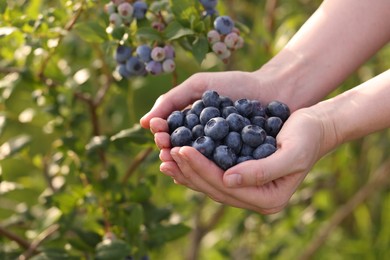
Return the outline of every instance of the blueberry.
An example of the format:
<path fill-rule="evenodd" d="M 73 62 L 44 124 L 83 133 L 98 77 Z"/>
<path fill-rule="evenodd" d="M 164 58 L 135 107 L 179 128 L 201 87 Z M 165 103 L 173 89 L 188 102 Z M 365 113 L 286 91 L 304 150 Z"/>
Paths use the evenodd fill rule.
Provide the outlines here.
<path fill-rule="evenodd" d="M 143 71 L 145 70 L 145 66 L 144 64 L 139 58 L 132 56 L 126 62 L 126 69 L 132 73 L 136 74 L 137 75 L 142 75 Z"/>
<path fill-rule="evenodd" d="M 266 115 L 265 108 L 261 105 L 260 101 L 255 100 L 251 100 L 252 106 L 253 107 L 251 115 L 253 118 L 253 116 L 257 116 L 266 117 Z"/>
<path fill-rule="evenodd" d="M 240 156 L 251 156 L 255 148 L 252 147 L 244 143 L 243 144 L 240 152 Z"/>
<path fill-rule="evenodd" d="M 221 96 L 219 97 L 220 101 L 220 109 L 222 109 L 226 107 L 233 106 L 234 106 L 234 102 L 228 97 L 224 96 Z"/>
<path fill-rule="evenodd" d="M 258 126 L 254 125 L 248 125 L 244 127 L 241 132 L 241 136 L 244 143 L 247 144 L 252 147 L 256 147 L 263 143 L 266 137 L 266 133 L 265 130 Z"/>
<path fill-rule="evenodd" d="M 226 119 L 227 123 L 228 122 L 230 130 L 232 131 L 241 132 L 241 131 L 246 125 L 245 119 L 242 115 L 235 113 L 231 113 L 233 114 L 228 115 Z"/>
<path fill-rule="evenodd" d="M 145 18 L 145 15 L 147 11 L 148 7 L 148 6 L 145 2 L 141 1 L 135 1 L 137 2 L 133 3 L 133 9 L 134 7 L 133 16 L 137 19 L 141 19 Z"/>
<path fill-rule="evenodd" d="M 218 2 L 217 0 L 200 0 L 200 2 L 206 10 L 207 9 L 214 9 L 216 6 Z"/>
<path fill-rule="evenodd" d="M 236 132 L 229 132 L 229 133 L 224 139 L 224 144 L 230 148 L 235 154 L 239 154 L 241 150 L 242 146 L 242 142 L 240 133 Z"/>
<path fill-rule="evenodd" d="M 250 122 L 251 120 L 251 124 L 256 125 L 264 129 L 265 128 L 266 120 L 264 117 L 260 116 L 253 116 L 252 118 L 251 116 Z"/>
<path fill-rule="evenodd" d="M 250 100 L 243 98 L 245 99 L 240 99 L 236 101 L 235 101 L 234 105 L 237 109 L 240 114 L 245 117 L 249 116 L 251 114 L 253 110 L 253 106 Z"/>
<path fill-rule="evenodd" d="M 192 131 L 193 139 L 195 139 L 199 137 L 204 136 L 204 126 L 200 124 L 197 125 L 192 128 Z"/>
<path fill-rule="evenodd" d="M 277 101 L 271 101 L 267 106 L 265 110 L 266 110 L 266 114 L 270 117 L 277 117 L 281 118 L 284 123 L 288 118 L 290 115 L 290 111 L 289 107 L 285 104 L 281 102 Z"/>
<path fill-rule="evenodd" d="M 122 76 L 120 77 L 127 78 L 131 78 L 129 77 L 134 76 L 134 74 L 127 70 L 126 65 L 124 64 L 118 64 L 117 69 L 118 73 Z"/>
<path fill-rule="evenodd" d="M 202 100 L 206 108 L 207 107 L 214 107 L 218 108 L 221 101 L 219 98 L 219 94 L 216 91 L 208 90 L 204 92 L 202 96 Z"/>
<path fill-rule="evenodd" d="M 221 145 L 217 147 L 216 147 L 213 153 L 213 160 L 221 169 L 226 170 L 231 167 L 235 165 L 237 158 L 236 154 L 227 146 L 225 145 Z"/>
<path fill-rule="evenodd" d="M 276 147 L 272 145 L 267 143 L 268 144 L 263 144 L 257 147 L 253 152 L 253 158 L 256 159 L 261 159 L 269 156 L 275 152 L 276 151 Z"/>
<path fill-rule="evenodd" d="M 153 75 L 157 75 L 161 74 L 163 70 L 162 71 L 162 66 L 161 62 L 157 62 L 157 61 L 152 60 L 150 61 L 146 64 L 146 70 L 152 74 Z"/>
<path fill-rule="evenodd" d="M 234 21 L 228 16 L 218 16 L 214 21 L 214 27 L 220 34 L 225 35 L 229 34 L 233 30 L 234 26 Z"/>
<path fill-rule="evenodd" d="M 218 108 L 214 107 L 207 107 L 203 109 L 199 116 L 201 124 L 205 125 L 211 118 L 218 117 L 220 116 L 220 112 Z"/>
<path fill-rule="evenodd" d="M 165 45 L 164 48 L 165 54 L 165 58 L 168 59 L 174 59 L 175 57 L 175 51 L 173 46 L 171 45 Z"/>
<path fill-rule="evenodd" d="M 249 160 L 253 160 L 254 158 L 251 156 L 239 156 L 237 159 L 236 164 L 238 164 Z"/>
<path fill-rule="evenodd" d="M 222 117 L 227 118 L 230 114 L 234 113 L 238 114 L 238 110 L 233 106 L 226 106 L 228 107 L 224 107 L 222 110 Z"/>
<path fill-rule="evenodd" d="M 179 127 L 184 125 L 184 116 L 182 112 L 180 111 L 174 111 L 168 116 L 167 121 L 169 129 L 170 134 L 171 133 Z"/>
<path fill-rule="evenodd" d="M 264 144 L 270 144 L 276 147 L 277 145 L 276 139 L 273 137 L 269 135 L 267 135 L 264 141 Z"/>
<path fill-rule="evenodd" d="M 206 136 L 209 136 L 215 140 L 220 140 L 224 138 L 229 132 L 229 125 L 225 119 L 221 117 L 215 117 L 211 119 L 206 123 L 204 130 Z"/>
<path fill-rule="evenodd" d="M 215 143 L 211 137 L 206 136 L 203 136 L 199 137 L 193 142 L 192 147 L 196 149 L 205 156 L 209 158 L 211 157 L 215 148 Z"/>
<path fill-rule="evenodd" d="M 172 147 L 182 146 L 186 146 L 191 145 L 192 139 L 192 134 L 191 130 L 185 127 L 185 126 L 181 126 L 175 130 L 171 135 L 170 138 Z"/>
<path fill-rule="evenodd" d="M 185 126 L 190 129 L 191 129 L 195 126 L 199 124 L 200 124 L 200 122 L 199 118 L 196 114 L 190 113 L 186 115 L 184 119 L 184 126 Z"/>
<path fill-rule="evenodd" d="M 265 129 L 268 135 L 275 137 L 277 136 L 277 135 L 281 129 L 283 125 L 283 122 L 281 118 L 277 117 L 270 117 L 266 120 Z"/>
<path fill-rule="evenodd" d="M 150 61 L 151 59 L 151 49 L 148 45 L 144 44 L 137 47 L 136 52 L 137 55 L 141 61 L 145 62 L 145 63 Z"/>
<path fill-rule="evenodd" d="M 115 60 L 119 63 L 125 63 L 130 56 L 131 56 L 131 52 L 132 52 L 131 48 L 123 45 L 121 45 L 117 47 L 115 55 Z"/>
<path fill-rule="evenodd" d="M 153 48 L 151 52 L 151 56 L 152 60 L 159 62 L 162 62 L 165 58 L 165 51 L 163 47 L 161 47 L 157 46 Z"/>
<path fill-rule="evenodd" d="M 202 111 L 205 107 L 202 100 L 199 100 L 195 101 L 192 105 L 191 109 L 191 113 L 193 113 L 199 116 L 200 116 L 200 115 Z"/>

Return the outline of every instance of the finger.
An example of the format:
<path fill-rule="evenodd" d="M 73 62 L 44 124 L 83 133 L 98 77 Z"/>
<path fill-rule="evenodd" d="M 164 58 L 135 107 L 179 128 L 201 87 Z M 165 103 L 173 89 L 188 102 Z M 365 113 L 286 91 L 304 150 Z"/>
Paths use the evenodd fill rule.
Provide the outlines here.
<path fill-rule="evenodd" d="M 152 133 L 165 132 L 169 132 L 169 129 L 167 121 L 161 118 L 152 118 L 150 121 L 150 128 Z"/>
<path fill-rule="evenodd" d="M 161 161 L 165 162 L 174 161 L 170 153 L 170 149 L 161 149 L 160 154 L 159 152 L 159 157 Z"/>
<path fill-rule="evenodd" d="M 223 178 L 224 184 L 228 187 L 239 187 L 256 186 L 260 186 L 271 181 L 295 172 L 297 172 L 301 169 L 294 169 L 294 166 L 300 165 L 298 159 L 292 156 L 293 152 L 286 148 L 279 148 L 276 152 L 269 157 L 257 160 L 251 160 L 237 165 L 227 170 Z"/>
<path fill-rule="evenodd" d="M 140 123 L 142 127 L 146 128 L 150 128 L 150 120 L 155 117 L 166 118 L 173 111 L 182 109 L 190 104 L 195 100 L 199 98 L 207 87 L 207 82 L 201 74 L 203 73 L 199 73 L 192 76 L 181 84 L 162 95 L 157 99 L 154 105 L 149 112 L 140 119 Z"/>
<path fill-rule="evenodd" d="M 168 133 L 164 132 L 159 132 L 154 135 L 154 141 L 159 149 L 170 148 L 171 148 L 170 135 Z"/>
<path fill-rule="evenodd" d="M 183 175 L 180 169 L 175 161 L 170 161 L 172 162 L 163 162 L 160 166 L 160 170 L 163 174 L 173 178 L 175 184 L 177 184 L 185 186 L 191 189 L 197 191 L 201 191 L 194 186 L 190 183 L 188 183 L 186 178 Z"/>

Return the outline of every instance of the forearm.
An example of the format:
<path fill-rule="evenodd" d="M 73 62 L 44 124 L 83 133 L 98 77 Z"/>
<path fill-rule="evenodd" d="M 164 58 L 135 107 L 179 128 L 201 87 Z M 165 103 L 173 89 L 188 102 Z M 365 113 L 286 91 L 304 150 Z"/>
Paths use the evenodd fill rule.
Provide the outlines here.
<path fill-rule="evenodd" d="M 302 107 L 309 106 L 321 100 L 336 87 L 357 68 L 390 40 L 390 1 L 386 0 L 326 0 L 281 51 L 258 71 L 259 75 L 271 72 L 280 84 L 276 84 L 275 88 L 282 88 L 280 99 L 289 102 L 290 107 L 294 110 Z"/>
<path fill-rule="evenodd" d="M 328 100 L 319 103 L 309 108 L 315 115 L 323 121 L 324 129 L 324 145 L 323 150 L 325 153 L 341 144 L 367 135 L 380 130 L 390 127 L 390 69 L 374 78 L 342 94 Z"/>

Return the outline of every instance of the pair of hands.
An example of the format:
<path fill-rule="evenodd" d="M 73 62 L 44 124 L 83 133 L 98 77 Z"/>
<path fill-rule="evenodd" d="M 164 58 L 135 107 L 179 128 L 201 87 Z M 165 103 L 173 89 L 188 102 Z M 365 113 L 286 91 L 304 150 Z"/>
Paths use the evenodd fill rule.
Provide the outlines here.
<path fill-rule="evenodd" d="M 317 112 L 311 108 L 300 109 L 292 113 L 277 137 L 278 150 L 272 155 L 264 159 L 247 161 L 224 171 L 192 147 L 171 147 L 167 123 L 165 119 L 173 110 L 181 110 L 201 97 L 202 93 L 206 90 L 211 89 L 234 100 L 241 98 L 257 99 L 264 103 L 274 100 L 278 100 L 278 94 L 272 82 L 258 76 L 254 73 L 234 71 L 236 72 L 202 73 L 195 74 L 183 83 L 160 97 L 151 110 L 140 121 L 142 126 L 151 130 L 154 135 L 155 142 L 160 151 L 160 158 L 162 162 L 160 169 L 164 174 L 173 178 L 176 183 L 206 194 L 215 201 L 236 207 L 243 208 L 265 214 L 271 214 L 282 210 L 312 167 L 327 151 L 324 145 L 327 141 L 326 127 Z M 280 100 L 282 101 L 289 105 L 289 100 Z"/>

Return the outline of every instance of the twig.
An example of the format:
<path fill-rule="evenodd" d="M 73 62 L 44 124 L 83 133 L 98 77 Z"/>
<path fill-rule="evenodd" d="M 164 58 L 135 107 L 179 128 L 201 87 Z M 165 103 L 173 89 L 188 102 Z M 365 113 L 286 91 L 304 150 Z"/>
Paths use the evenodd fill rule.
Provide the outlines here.
<path fill-rule="evenodd" d="M 0 235 L 1 235 L 15 242 L 22 247 L 26 249 L 30 248 L 30 243 L 26 240 L 1 226 L 0 227 Z"/>
<path fill-rule="evenodd" d="M 19 256 L 18 259 L 19 260 L 25 260 L 29 258 L 35 253 L 37 252 L 37 248 L 39 247 L 41 243 L 57 231 L 60 227 L 58 224 L 53 224 L 55 225 L 50 226 L 37 236 L 35 240 L 31 243 L 26 252 Z"/>
<path fill-rule="evenodd" d="M 339 208 L 333 215 L 328 222 L 323 225 L 319 230 L 310 244 L 308 245 L 299 259 L 304 260 L 311 259 L 315 253 L 323 244 L 332 231 L 349 215 L 354 211 L 354 209 L 375 192 L 376 192 L 381 188 L 387 185 L 390 181 L 390 160 L 384 163 L 383 163 L 381 167 L 375 171 L 373 175 L 373 179 L 365 185 L 346 203 Z"/>
<path fill-rule="evenodd" d="M 138 153 L 134 159 L 134 160 L 127 170 L 125 175 L 122 179 L 122 183 L 124 184 L 127 183 L 127 182 L 130 177 L 144 160 L 150 155 L 154 148 L 150 147 Z"/>

